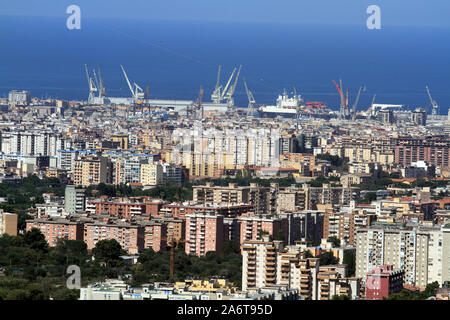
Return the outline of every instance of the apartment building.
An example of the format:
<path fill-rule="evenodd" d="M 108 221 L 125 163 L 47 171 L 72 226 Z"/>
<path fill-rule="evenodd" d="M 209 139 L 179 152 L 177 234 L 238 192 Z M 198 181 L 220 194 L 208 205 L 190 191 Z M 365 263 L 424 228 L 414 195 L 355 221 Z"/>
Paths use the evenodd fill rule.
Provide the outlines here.
<path fill-rule="evenodd" d="M 246 291 L 249 289 L 255 289 L 265 287 L 271 285 L 275 285 L 277 282 L 277 274 L 276 270 L 277 260 L 277 253 L 283 246 L 282 241 L 269 241 L 268 236 L 262 240 L 253 240 L 244 242 L 241 247 L 242 251 L 243 266 L 242 271 L 242 291 Z"/>
<path fill-rule="evenodd" d="M 276 237 L 280 234 L 284 235 L 284 241 L 287 242 L 288 240 L 288 218 L 281 218 L 264 215 L 254 215 L 252 216 L 242 216 L 238 218 L 240 225 L 240 242 L 241 244 L 247 241 L 254 240 L 260 240 L 265 235 Z"/>
<path fill-rule="evenodd" d="M 75 161 L 75 166 L 73 175 L 74 185 L 85 187 L 92 185 L 97 185 L 101 183 L 112 183 L 112 164 L 110 159 L 102 156 L 85 156 Z"/>
<path fill-rule="evenodd" d="M 373 269 L 385 265 L 392 265 L 395 269 L 399 269 L 405 271 L 405 283 L 414 286 L 424 287 L 429 283 L 436 281 L 441 284 L 446 281 L 450 281 L 450 263 L 448 250 L 444 250 L 450 245 L 450 227 L 441 226 L 429 227 L 404 227 L 375 226 L 365 229 L 360 229 L 356 231 L 356 276 L 365 279 L 368 272 Z"/>
<path fill-rule="evenodd" d="M 155 221 L 151 220 L 149 221 L 143 221 L 139 224 L 144 228 L 144 246 L 143 244 L 144 249 L 152 248 L 156 252 L 165 249 L 167 245 L 168 239 L 168 224 L 160 221 Z"/>
<path fill-rule="evenodd" d="M 153 163 L 141 164 L 140 171 L 140 183 L 144 186 L 156 186 L 162 184 L 164 181 L 164 170 L 162 164 L 158 162 Z"/>
<path fill-rule="evenodd" d="M 94 248 L 98 241 L 109 239 L 114 239 L 118 241 L 123 249 L 130 254 L 139 254 L 144 248 L 145 230 L 143 226 L 133 222 L 115 221 L 109 219 L 105 221 L 96 221 L 85 224 L 85 237 L 84 241 L 86 242 L 88 250 L 92 250 Z"/>
<path fill-rule="evenodd" d="M 287 236 L 288 237 L 287 242 L 289 244 L 294 244 L 298 240 L 304 239 L 305 241 L 320 242 L 323 237 L 323 223 L 324 213 L 319 211 L 309 210 L 305 210 L 301 212 L 291 212 L 281 213 L 278 217 L 287 220 L 287 227 L 288 231 Z"/>
<path fill-rule="evenodd" d="M 377 300 L 383 300 L 383 298 L 387 298 L 393 293 L 399 292 L 403 289 L 404 275 L 405 274 L 404 270 L 398 269 L 394 269 L 393 265 L 387 265 L 374 268 L 367 273 L 366 281 L 365 296 L 366 299 Z"/>
<path fill-rule="evenodd" d="M 315 300 L 317 293 L 317 275 L 319 268 L 319 258 L 305 258 L 304 254 L 295 247 L 289 247 L 287 252 L 278 252 L 276 260 L 277 272 L 277 283 L 286 285 L 290 288 L 295 288 L 300 290 L 300 296 L 306 300 Z"/>
<path fill-rule="evenodd" d="M 203 204 L 215 204 L 232 203 L 236 204 L 243 203 L 249 203 L 249 187 L 241 187 L 234 183 L 231 183 L 227 186 L 214 186 L 212 182 L 208 182 L 203 186 L 193 186 L 193 202 Z"/>
<path fill-rule="evenodd" d="M 86 204 L 85 189 L 77 188 L 73 185 L 67 185 L 65 189 L 65 210 L 68 214 L 72 214 L 84 212 L 86 209 Z"/>
<path fill-rule="evenodd" d="M 282 241 L 269 241 L 268 236 L 260 240 L 245 241 L 242 245 L 243 256 L 242 279 L 242 291 L 246 291 L 259 289 L 270 286 L 284 286 L 290 289 L 294 289 L 299 290 L 299 294 L 302 299 L 309 300 L 330 300 L 334 294 L 340 295 L 345 294 L 352 298 L 356 298 L 360 296 L 360 278 L 346 278 L 346 266 L 337 265 L 335 266 L 320 266 L 319 258 L 307 258 L 304 250 L 295 246 L 284 247 Z"/>
<path fill-rule="evenodd" d="M 341 245 L 347 245 L 354 246 L 356 237 L 356 231 L 360 228 L 366 228 L 370 227 L 371 222 L 375 219 L 373 216 L 364 214 L 362 213 L 358 214 L 357 211 L 345 212 L 334 212 L 328 209 L 323 215 L 323 238 L 327 239 L 331 237 L 336 237 L 341 241 Z"/>
<path fill-rule="evenodd" d="M 186 214 L 186 231 L 185 235 L 186 243 L 185 250 L 187 255 L 188 254 L 199 256 L 204 256 L 207 252 L 212 251 L 221 252 L 224 239 L 224 227 L 223 216 L 212 213 L 206 213 L 196 212 L 198 213 Z"/>
<path fill-rule="evenodd" d="M 307 205 L 306 202 L 306 191 L 301 188 L 293 186 L 288 188 L 280 188 L 277 194 L 276 200 L 277 202 L 277 213 L 288 212 L 297 212 L 305 210 Z"/>
<path fill-rule="evenodd" d="M 200 204 L 243 204 L 243 203 L 252 205 L 256 214 L 276 214 L 278 210 L 277 199 L 280 188 L 277 183 L 272 183 L 267 188 L 251 182 L 250 186 L 239 186 L 235 183 L 231 183 L 227 186 L 214 186 L 212 183 L 208 182 L 203 186 L 193 186 L 193 202 Z"/>
<path fill-rule="evenodd" d="M 4 234 L 6 234 L 12 236 L 17 236 L 18 220 L 18 216 L 19 215 L 5 212 L 1 209 L 0 210 L 0 236 Z"/>
<path fill-rule="evenodd" d="M 347 296 L 352 299 L 356 299 L 360 297 L 361 291 L 361 279 L 354 277 L 346 277 L 346 265 L 330 265 L 328 266 L 319 266 L 319 271 L 317 275 L 317 300 L 330 300 L 336 295 L 343 295 Z"/>
<path fill-rule="evenodd" d="M 306 184 L 303 184 L 302 187 L 305 191 L 306 207 L 307 210 L 314 210 L 316 205 L 324 204 L 333 206 L 337 205 L 340 206 L 345 205 L 349 205 L 351 201 L 357 201 L 360 197 L 360 192 L 359 188 L 353 187 L 334 187 L 328 184 L 325 184 L 321 187 L 312 187 Z"/>
<path fill-rule="evenodd" d="M 185 219 L 180 219 L 172 217 L 161 217 L 153 220 L 157 222 L 167 225 L 166 236 L 169 242 L 171 240 L 177 241 L 186 239 L 185 238 L 186 230 L 186 223 Z"/>
<path fill-rule="evenodd" d="M 254 206 L 249 204 L 204 204 L 182 203 L 172 203 L 168 204 L 163 204 L 160 209 L 159 213 L 162 215 L 166 215 L 180 218 L 184 218 L 186 214 L 198 212 L 207 212 L 214 213 L 218 215 L 222 215 L 225 217 L 235 217 L 250 212 L 254 212 Z"/>
<path fill-rule="evenodd" d="M 351 174 L 341 175 L 340 180 L 341 185 L 345 188 L 349 188 L 353 185 L 367 184 L 371 184 L 373 181 L 372 176 L 371 174 L 361 173 L 355 173 Z"/>
<path fill-rule="evenodd" d="M 26 231 L 30 231 L 31 229 L 35 228 L 39 229 L 44 236 L 49 246 L 53 247 L 57 245 L 58 239 L 77 240 L 84 240 L 84 224 L 81 222 L 74 219 L 55 218 L 41 219 L 38 218 L 33 220 L 26 220 Z"/>
<path fill-rule="evenodd" d="M 146 203 L 138 201 L 133 201 L 129 198 L 120 198 L 116 199 L 104 199 L 88 200 L 87 203 L 86 211 L 92 214 L 108 213 L 108 214 L 122 218 L 129 219 L 135 216 L 139 216 L 145 213 L 147 208 Z"/>
<path fill-rule="evenodd" d="M 429 136 L 425 137 L 400 137 L 395 140 L 395 147 L 394 151 L 395 157 L 395 163 L 399 164 L 403 166 L 411 165 L 411 163 L 419 161 L 425 161 L 431 165 L 433 165 L 437 168 L 442 168 L 449 167 L 450 163 L 449 162 L 450 141 L 448 136 Z"/>

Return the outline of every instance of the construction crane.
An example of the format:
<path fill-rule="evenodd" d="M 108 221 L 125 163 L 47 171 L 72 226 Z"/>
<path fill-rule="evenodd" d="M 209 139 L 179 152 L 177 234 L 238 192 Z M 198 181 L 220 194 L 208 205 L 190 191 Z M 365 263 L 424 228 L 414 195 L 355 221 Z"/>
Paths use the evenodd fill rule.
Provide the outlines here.
<path fill-rule="evenodd" d="M 85 65 L 86 74 L 87 78 L 89 87 L 89 93 L 88 102 L 91 103 L 93 102 L 95 95 L 95 94 L 98 90 L 94 83 L 93 79 L 90 77 L 88 68 L 86 64 Z"/>
<path fill-rule="evenodd" d="M 246 91 L 249 102 L 247 110 L 247 116 L 250 117 L 254 117 L 255 115 L 255 111 L 254 107 L 256 102 L 252 93 L 249 89 L 246 82 L 246 81 L 245 77 L 243 80 L 245 89 Z"/>
<path fill-rule="evenodd" d="M 361 92 L 363 88 L 363 86 L 361 86 L 358 91 L 358 93 L 354 103 L 352 107 L 352 120 L 355 121 L 356 119 L 356 110 L 360 97 Z"/>
<path fill-rule="evenodd" d="M 217 79 L 214 92 L 213 92 L 211 96 L 211 100 L 215 103 L 220 103 L 221 101 L 221 90 L 222 86 L 220 84 L 221 69 L 221 65 L 219 65 Z"/>
<path fill-rule="evenodd" d="M 432 97 L 430 93 L 430 91 L 428 85 L 426 85 L 426 89 L 432 106 L 432 115 L 437 115 L 439 110 L 439 107 L 437 103 Z"/>
<path fill-rule="evenodd" d="M 142 100 L 144 97 L 144 92 L 142 88 L 134 82 L 133 81 L 133 86 L 131 83 L 129 79 L 123 66 L 121 64 L 121 68 L 125 77 L 130 90 L 132 94 L 133 99 L 137 102 L 140 100 Z"/>

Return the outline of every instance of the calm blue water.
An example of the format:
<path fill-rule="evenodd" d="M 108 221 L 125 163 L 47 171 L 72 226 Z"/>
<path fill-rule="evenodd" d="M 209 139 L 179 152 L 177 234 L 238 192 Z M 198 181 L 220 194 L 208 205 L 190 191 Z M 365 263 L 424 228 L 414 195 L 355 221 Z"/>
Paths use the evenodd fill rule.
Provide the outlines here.
<path fill-rule="evenodd" d="M 277 96 L 285 88 L 291 91 L 294 84 L 307 101 L 325 101 L 330 107 L 337 108 L 340 99 L 331 80 L 343 79 L 344 87 L 349 88 L 351 105 L 360 85 L 365 85 L 366 91 L 362 93 L 359 106 L 364 109 L 370 104 L 373 94 L 377 94 L 376 102 L 431 107 L 424 86 L 429 84 L 433 97 L 441 107 L 441 113 L 446 114 L 450 103 L 450 29 L 394 28 L 372 31 L 364 27 L 279 25 L 110 20 L 82 20 L 82 30 L 69 31 L 65 27 L 65 18 L 34 18 L 0 17 L 0 96 L 5 96 L 10 89 L 29 89 L 34 96 L 70 99 L 87 99 L 87 83 L 83 64 L 95 67 L 100 63 L 108 95 L 113 96 L 129 96 L 129 91 L 120 69 L 120 64 L 124 65 L 130 78 L 144 88 L 149 84 L 151 98 L 196 99 L 200 85 L 205 88 L 208 101 L 215 84 L 218 64 L 223 64 L 222 82 L 226 81 L 234 66 L 243 65 L 241 77 L 245 77 L 258 103 L 274 103 Z M 236 91 L 236 104 L 247 107 L 247 98 L 241 80 Z"/>

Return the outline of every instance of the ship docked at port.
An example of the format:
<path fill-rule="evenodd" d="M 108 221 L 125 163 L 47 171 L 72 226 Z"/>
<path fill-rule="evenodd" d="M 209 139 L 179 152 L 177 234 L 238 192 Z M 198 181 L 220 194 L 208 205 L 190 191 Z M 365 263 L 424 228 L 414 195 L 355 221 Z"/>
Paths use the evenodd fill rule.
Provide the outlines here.
<path fill-rule="evenodd" d="M 87 65 L 85 65 L 86 76 L 88 81 L 89 90 L 89 94 L 87 102 L 92 105 L 113 105 L 136 106 L 143 105 L 174 110 L 178 112 L 189 112 L 199 107 L 200 96 L 196 101 L 192 100 L 158 99 L 149 99 L 149 87 L 147 86 L 145 91 L 137 83 L 130 80 L 123 66 L 120 66 L 125 79 L 131 93 L 130 97 L 111 97 L 107 96 L 100 68 L 89 71 Z M 215 89 L 211 96 L 211 102 L 206 101 L 201 103 L 202 112 L 214 111 L 219 112 L 227 112 L 234 107 L 234 95 L 242 66 L 234 69 L 225 86 L 221 85 L 220 81 L 221 65 L 219 68 Z M 203 89 L 201 89 L 201 94 L 203 97 Z"/>
<path fill-rule="evenodd" d="M 276 105 L 256 105 L 255 99 L 248 87 L 244 77 L 243 82 L 248 97 L 249 103 L 248 108 L 239 108 L 235 106 L 234 98 L 242 67 L 234 68 L 224 86 L 221 82 L 221 72 L 222 67 L 219 65 L 215 87 L 211 95 L 211 101 L 203 101 L 203 89 L 201 88 L 197 100 L 177 100 L 173 99 L 167 100 L 149 98 L 149 87 L 147 86 L 145 90 L 135 82 L 130 79 L 125 69 L 122 65 L 120 67 L 131 94 L 129 97 L 111 97 L 107 95 L 100 68 L 89 71 L 86 64 L 85 69 L 89 87 L 89 91 L 88 104 L 95 105 L 105 105 L 140 106 L 151 107 L 153 111 L 158 109 L 177 112 L 181 114 L 191 115 L 196 118 L 209 112 L 218 112 L 223 113 L 237 111 L 240 113 L 247 113 L 247 116 L 271 118 L 279 117 L 286 118 L 301 118 L 311 116 L 322 117 L 327 115 L 326 106 L 323 102 L 304 102 L 302 96 L 297 94 L 295 87 L 293 95 L 289 96 L 285 90 L 276 100 Z"/>
<path fill-rule="evenodd" d="M 297 94 L 294 87 L 294 94 L 290 97 L 287 93 L 285 89 L 283 94 L 279 95 L 276 101 L 276 105 L 264 105 L 259 107 L 258 111 L 261 117 L 270 118 L 280 117 L 285 118 L 299 118 L 304 117 L 310 115 L 326 115 L 326 110 L 325 112 L 326 107 L 325 103 L 321 102 L 304 102 L 302 96 Z"/>

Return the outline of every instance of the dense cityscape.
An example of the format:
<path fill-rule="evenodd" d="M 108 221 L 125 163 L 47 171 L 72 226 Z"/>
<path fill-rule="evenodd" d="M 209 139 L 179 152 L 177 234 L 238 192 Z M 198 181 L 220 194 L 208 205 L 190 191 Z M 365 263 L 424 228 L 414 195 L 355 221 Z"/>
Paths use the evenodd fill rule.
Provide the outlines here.
<path fill-rule="evenodd" d="M 220 67 L 216 88 L 206 103 L 203 88 L 195 101 L 151 100 L 145 90 L 130 81 L 123 66 L 123 73 L 130 87 L 131 98 L 108 98 L 103 87 L 100 70 L 98 82 L 85 67 L 90 92 L 87 102 L 37 98 L 27 91 L 10 91 L 8 98 L 0 98 L 0 300 L 36 299 L 125 300 L 448 300 L 450 289 L 450 116 L 438 115 L 438 106 L 427 87 L 432 109 L 376 104 L 357 109 L 360 89 L 352 108 L 341 84 L 335 82 L 341 102 L 339 111 L 333 111 L 320 102 L 305 102 L 299 94 L 280 94 L 276 106 L 258 105 L 245 81 L 249 105 L 245 108 L 235 107 L 233 98 L 241 69 L 236 68 L 224 89 L 220 84 Z M 79 287 L 66 286 L 69 266 L 80 268 Z"/>

